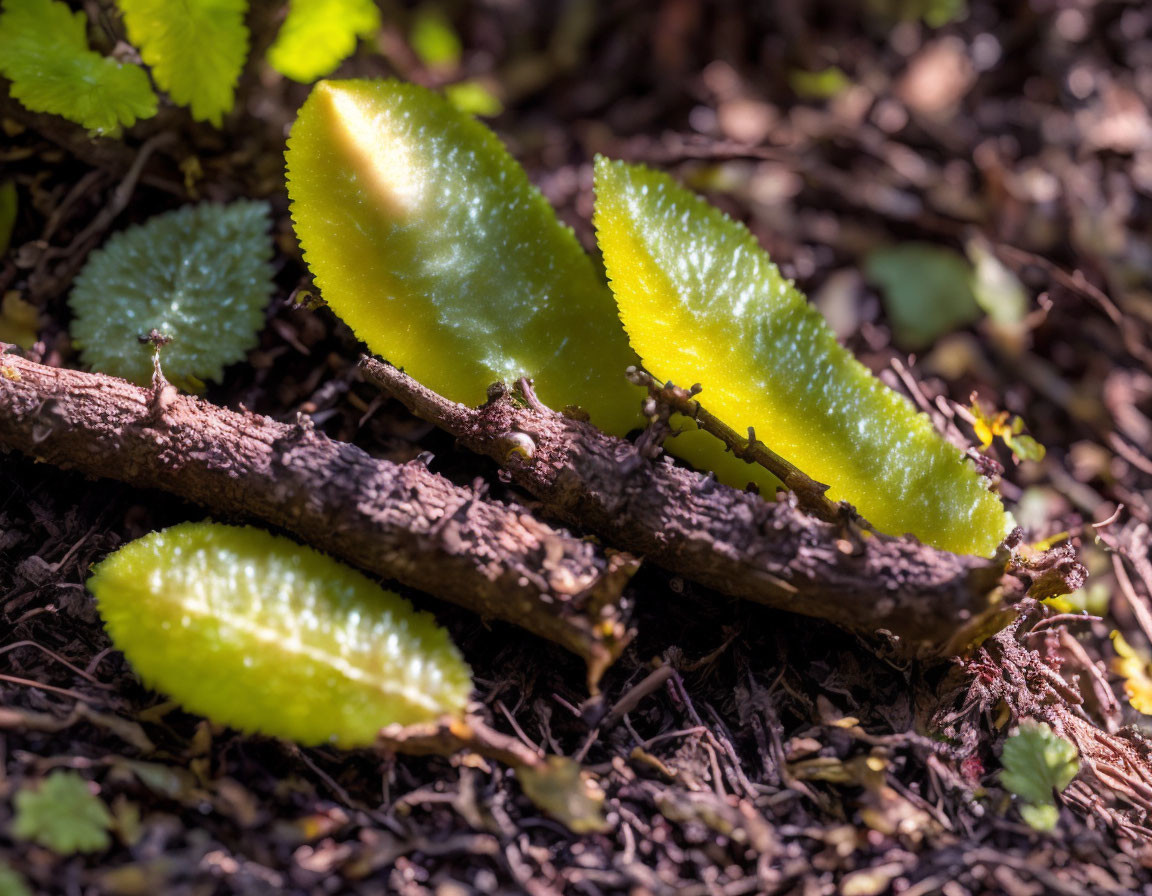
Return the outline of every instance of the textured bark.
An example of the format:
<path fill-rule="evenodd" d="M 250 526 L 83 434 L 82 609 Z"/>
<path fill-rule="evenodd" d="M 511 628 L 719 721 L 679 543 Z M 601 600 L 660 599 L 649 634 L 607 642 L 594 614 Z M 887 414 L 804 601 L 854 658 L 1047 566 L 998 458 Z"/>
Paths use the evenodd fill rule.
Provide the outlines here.
<path fill-rule="evenodd" d="M 957 555 L 927 547 L 911 537 L 895 538 L 820 521 L 798 509 L 794 495 L 775 502 L 721 485 L 712 478 L 661 461 L 649 463 L 630 442 L 607 436 L 590 424 L 550 411 L 522 386 L 518 396 L 497 388 L 486 405 L 476 410 L 450 402 L 388 365 L 366 357 L 360 364 L 366 375 L 417 415 L 451 433 L 468 448 L 496 459 L 516 482 L 540 500 L 547 515 L 589 529 L 606 541 L 717 591 L 797 613 L 819 617 L 863 633 L 887 632 L 895 637 L 895 649 L 906 655 L 952 655 L 1004 620 L 999 584 L 1008 554 L 992 560 Z"/>
<path fill-rule="evenodd" d="M 250 412 L 237 413 L 176 392 L 170 385 L 146 390 L 110 376 L 47 367 L 13 355 L 0 355 L 0 448 L 18 450 L 43 461 L 137 486 L 163 489 L 218 512 L 256 517 L 291 531 L 312 544 L 372 572 L 461 605 L 483 615 L 503 619 L 560 644 L 587 660 L 592 684 L 617 655 L 628 638 L 627 609 L 621 593 L 638 562 L 627 555 L 603 551 L 569 533 L 544 524 L 519 507 L 496 502 L 473 490 L 457 487 L 417 462 L 400 465 L 373 458 L 357 447 L 334 441 L 312 430 L 306 417 L 290 426 Z"/>

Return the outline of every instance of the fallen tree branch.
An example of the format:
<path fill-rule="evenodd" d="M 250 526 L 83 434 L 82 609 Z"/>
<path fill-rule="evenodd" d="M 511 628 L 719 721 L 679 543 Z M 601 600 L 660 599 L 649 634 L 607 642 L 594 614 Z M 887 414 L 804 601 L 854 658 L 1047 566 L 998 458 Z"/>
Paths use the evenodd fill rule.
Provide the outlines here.
<path fill-rule="evenodd" d="M 627 608 L 621 594 L 638 561 L 624 554 L 609 552 L 533 518 L 525 509 L 488 500 L 481 489 L 461 489 L 416 462 L 400 465 L 373 458 L 360 449 L 316 433 L 305 416 L 292 426 L 246 411 L 240 414 L 182 394 L 160 381 L 149 390 L 109 376 L 48 367 L 14 355 L 0 354 L 0 449 L 16 450 L 56 465 L 142 487 L 162 489 L 217 512 L 259 518 L 293 532 L 311 544 L 377 574 L 453 602 L 488 617 L 501 618 L 558 643 L 586 659 L 592 686 L 628 641 Z"/>
<path fill-rule="evenodd" d="M 388 364 L 364 357 L 360 367 L 371 381 L 406 405 L 413 413 L 454 435 L 466 447 L 497 460 L 515 481 L 542 502 L 544 513 L 569 524 L 585 527 L 607 541 L 716 591 L 806 615 L 819 617 L 862 633 L 887 632 L 895 637 L 895 649 L 906 655 L 953 655 L 996 628 L 1006 618 L 999 583 L 1006 567 L 1007 552 L 992 560 L 954 554 L 930 548 L 909 537 L 897 538 L 846 529 L 814 518 L 799 509 L 794 495 L 774 502 L 718 484 L 714 479 L 664 462 L 650 463 L 627 441 L 607 436 L 590 424 L 557 413 L 541 405 L 525 383 L 516 395 L 503 388 L 494 389 L 487 404 L 477 410 L 446 400 Z"/>

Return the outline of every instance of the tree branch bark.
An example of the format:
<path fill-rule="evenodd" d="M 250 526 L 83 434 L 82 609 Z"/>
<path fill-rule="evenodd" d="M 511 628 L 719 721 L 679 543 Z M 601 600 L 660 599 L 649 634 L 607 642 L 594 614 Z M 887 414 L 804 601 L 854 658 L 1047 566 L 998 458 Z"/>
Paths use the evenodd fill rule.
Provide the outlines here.
<path fill-rule="evenodd" d="M 999 584 L 1006 567 L 1007 553 L 992 560 L 957 555 L 927 547 L 911 537 L 895 538 L 818 520 L 799 509 L 794 495 L 774 502 L 718 484 L 714 479 L 664 462 L 647 462 L 630 442 L 607 436 L 590 424 L 558 414 L 539 403 L 529 389 L 495 389 L 486 405 L 476 410 L 446 400 L 388 364 L 364 357 L 360 366 L 370 380 L 405 404 L 413 413 L 454 435 L 464 445 L 499 462 L 514 481 L 541 501 L 545 515 L 588 529 L 609 542 L 716 591 L 797 613 L 826 619 L 859 633 L 891 633 L 896 651 L 913 656 L 952 656 L 993 630 L 1005 617 Z"/>
<path fill-rule="evenodd" d="M 639 562 L 627 555 L 602 549 L 539 521 L 524 509 L 490 500 L 479 491 L 457 487 L 417 462 L 400 465 L 373 458 L 360 449 L 316 433 L 305 416 L 292 426 L 249 412 L 237 413 L 185 395 L 161 383 L 149 390 L 109 376 L 47 367 L 14 355 L 0 354 L 0 446 L 60 466 L 142 487 L 162 489 L 217 512 L 259 518 L 290 531 L 314 545 L 374 573 L 453 602 L 488 617 L 504 619 L 566 647 L 586 660 L 592 687 L 629 639 L 628 606 L 621 592 Z"/>

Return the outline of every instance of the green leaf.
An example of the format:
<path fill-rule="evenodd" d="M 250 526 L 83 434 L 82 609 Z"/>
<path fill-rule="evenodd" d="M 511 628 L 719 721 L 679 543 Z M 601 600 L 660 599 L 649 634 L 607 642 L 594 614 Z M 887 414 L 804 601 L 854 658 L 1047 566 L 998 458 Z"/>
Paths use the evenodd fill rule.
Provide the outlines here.
<path fill-rule="evenodd" d="M 1056 735 L 1046 723 L 1038 723 L 1030 720 L 1025 722 L 1006 739 L 1001 758 L 1003 769 L 1001 782 L 1005 788 L 1019 797 L 1026 805 L 1021 808 L 1021 813 L 1028 823 L 1039 830 L 1052 830 L 1059 816 L 1052 792 L 1063 792 L 1079 770 L 1078 752 L 1072 743 Z"/>
<path fill-rule="evenodd" d="M 623 323 L 646 368 L 661 380 L 703 384 L 702 405 L 739 432 L 753 425 L 759 438 L 810 476 L 830 486 L 828 497 L 850 501 L 880 531 L 898 535 L 909 532 L 929 544 L 958 552 L 990 556 L 1012 527 L 1012 520 L 959 450 L 938 435 L 930 420 L 876 378 L 837 342 L 831 329 L 790 280 L 786 281 L 747 229 L 663 175 L 638 166 L 597 159 L 595 225 Z"/>
<path fill-rule="evenodd" d="M 622 435 L 639 422 L 640 392 L 625 382 L 624 370 L 636 360 L 617 321 L 611 296 L 570 229 L 560 224 L 550 206 L 490 130 L 429 90 L 395 81 L 322 81 L 314 88 L 293 127 L 286 155 L 291 212 L 304 255 L 325 301 L 373 350 L 447 398 L 474 405 L 484 402 L 490 383 L 532 376 L 541 399 L 555 408 L 578 403 L 604 430 Z"/>
<path fill-rule="evenodd" d="M 872 251 L 867 257 L 866 268 L 869 278 L 880 287 L 886 311 L 897 342 L 905 349 L 915 351 L 930 347 L 938 337 L 978 320 L 982 313 L 972 289 L 972 267 L 963 257 L 954 251 L 929 244 L 908 243 Z"/>
<path fill-rule="evenodd" d="M 802 98 L 820 100 L 832 98 L 850 86 L 852 82 L 839 66 L 830 66 L 815 72 L 795 68 L 789 72 L 789 83 L 795 93 Z"/>
<path fill-rule="evenodd" d="M 113 235 L 104 247 L 92 253 L 73 286 L 69 300 L 74 316 L 70 332 L 82 351 L 82 360 L 93 368 L 143 384 L 150 382 L 152 372 L 151 347 L 140 343 L 154 328 L 173 341 L 160 350 L 165 375 L 177 384 L 195 387 L 199 380 L 220 380 L 225 366 L 241 359 L 255 343 L 273 287 L 268 203 L 244 200 L 225 205 L 207 203 L 185 206 Z"/>
<path fill-rule="evenodd" d="M 430 68 L 446 70 L 454 69 L 459 65 L 462 53 L 462 48 L 460 40 L 448 19 L 437 5 L 425 2 L 416 11 L 410 34 L 410 43 L 414 51 L 424 64 Z"/>
<path fill-rule="evenodd" d="M 452 105 L 464 112 L 484 117 L 499 115 L 503 110 L 503 105 L 498 97 L 486 86 L 480 80 L 469 80 L 445 86 L 444 94 Z"/>
<path fill-rule="evenodd" d="M 1059 819 L 1059 809 L 1054 803 L 1040 805 L 1024 803 L 1019 806 L 1020 814 L 1024 821 L 1035 830 L 1042 832 L 1050 832 L 1055 829 Z"/>
<path fill-rule="evenodd" d="M 4 0 L 0 21 L 0 74 L 12 81 L 11 94 L 30 110 L 60 115 L 99 134 L 115 134 L 138 119 L 151 117 L 157 110 L 157 101 L 144 71 L 138 66 L 120 63 L 89 49 L 86 34 L 87 17 L 80 11 L 73 12 L 65 3 L 54 0 Z"/>
<path fill-rule="evenodd" d="M 112 817 L 104 803 L 92 793 L 86 780 L 73 772 L 55 771 L 37 785 L 22 787 L 14 797 L 15 816 L 10 830 L 16 839 L 32 841 L 61 855 L 105 850 L 110 844 L 108 831 L 112 824 Z"/>
<path fill-rule="evenodd" d="M 249 4 L 246 0 L 119 0 L 129 38 L 139 48 L 143 61 L 150 66 L 155 80 L 178 104 L 190 106 L 193 117 L 220 126 L 224 114 L 233 108 L 235 88 L 247 54 L 249 34 L 244 19 Z"/>
<path fill-rule="evenodd" d="M 967 16 L 967 0 L 867 0 L 867 5 L 873 13 L 891 22 L 922 20 L 929 27 L 938 28 Z"/>
<path fill-rule="evenodd" d="M 1015 274 L 1003 265 L 985 242 L 975 238 L 968 241 L 965 248 L 973 267 L 971 282 L 973 295 L 977 303 L 993 322 L 1006 325 L 1019 324 L 1027 315 L 1030 303 L 1026 290 Z"/>
<path fill-rule="evenodd" d="M 15 224 L 18 207 L 18 196 L 15 183 L 11 181 L 2 181 L 0 185 L 0 256 L 4 255 L 8 250 Z"/>
<path fill-rule="evenodd" d="M 329 742 L 348 747 L 372 744 L 380 728 L 392 724 L 410 724 L 463 715 L 471 689 L 471 673 L 448 636 L 429 614 L 415 611 L 407 601 L 324 554 L 258 529 L 188 522 L 131 542 L 97 565 L 88 583 L 113 641 L 145 682 L 218 723 L 310 744 Z"/>
<path fill-rule="evenodd" d="M 371 38 L 381 26 L 380 11 L 374 0 L 291 0 L 287 17 L 268 53 L 268 60 L 272 67 L 289 78 L 306 83 L 333 72 L 355 49 L 358 38 Z"/>
<path fill-rule="evenodd" d="M 32 890 L 28 886 L 26 881 L 22 875 L 4 863 L 0 861 L 0 896 L 33 896 Z"/>

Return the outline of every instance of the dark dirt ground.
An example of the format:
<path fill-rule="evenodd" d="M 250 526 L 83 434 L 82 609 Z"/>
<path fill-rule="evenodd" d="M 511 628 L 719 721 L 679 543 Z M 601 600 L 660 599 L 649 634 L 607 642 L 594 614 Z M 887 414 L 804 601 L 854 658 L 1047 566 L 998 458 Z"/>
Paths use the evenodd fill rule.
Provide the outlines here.
<path fill-rule="evenodd" d="M 931 894 L 1152 893 L 1152 749 L 1113 669 L 1112 629 L 1146 652 L 1150 642 L 1152 478 L 1152 7 L 1136 2 L 973 0 L 964 19 L 933 30 L 854 3 L 494 1 L 447 6 L 465 47 L 459 71 L 427 71 L 405 42 L 409 10 L 387 3 L 379 54 L 362 49 L 340 74 L 394 74 L 433 85 L 465 75 L 488 77 L 507 109 L 491 123 L 591 249 L 591 157 L 598 151 L 671 169 L 749 225 L 783 268 L 838 322 L 852 348 L 877 371 L 900 357 L 875 289 L 860 274 L 869 248 L 918 239 L 956 248 L 980 233 L 1027 287 L 1032 313 L 1011 337 L 984 321 L 942 339 L 911 368 L 925 394 L 965 404 L 975 389 L 987 404 L 1021 414 L 1049 455 L 1017 467 L 1005 452 L 1004 491 L 1033 542 L 1066 530 L 1092 572 L 1086 600 L 1102 619 L 1039 621 L 1055 611 L 1038 606 L 969 659 L 936 666 L 898 664 L 834 627 L 721 598 L 647 567 L 633 582 L 639 636 L 603 681 L 603 705 L 614 706 L 663 659 L 674 672 L 613 726 L 589 729 L 576 709 L 587 697 L 581 663 L 537 639 L 416 595 L 451 631 L 477 674 L 477 697 L 494 726 L 586 763 L 605 789 L 611 832 L 577 837 L 532 807 L 508 770 L 490 763 L 310 749 L 212 727 L 143 688 L 108 642 L 83 584 L 90 564 L 130 538 L 204 513 L 166 496 L 66 474 L 15 455 L 0 455 L 0 856 L 38 892 L 75 894 L 468 893 Z M 23 203 L 10 251 L 0 262 L 0 293 L 14 289 L 40 312 L 34 357 L 69 366 L 67 287 L 86 255 L 113 231 L 193 199 L 179 163 L 198 158 L 197 198 L 269 197 L 277 213 L 277 291 L 260 347 L 207 396 L 286 420 L 306 409 L 326 433 L 398 460 L 434 451 L 434 469 L 462 482 L 496 471 L 378 396 L 356 375 L 357 342 L 328 312 L 298 309 L 289 297 L 308 282 L 291 230 L 281 174 L 284 133 L 306 91 L 251 63 L 234 113 L 219 132 L 170 107 L 116 141 L 91 142 L 78 129 L 0 98 L 3 173 L 17 182 Z M 12 793 L 59 767 L 79 771 L 126 822 L 106 853 L 63 858 L 8 838 Z M 1025 715 L 1061 725 L 1082 748 L 1082 773 L 1066 792 L 1055 835 L 1033 833 L 998 782 L 1003 737 Z M 830 100 L 799 98 L 789 73 L 838 64 L 852 83 Z M 173 134 L 153 152 L 120 208 L 113 201 L 142 145 L 158 134 Z M 259 60 L 276 7 L 258 3 L 251 17 Z M 88 3 L 106 30 L 119 28 L 104 3 Z"/>

